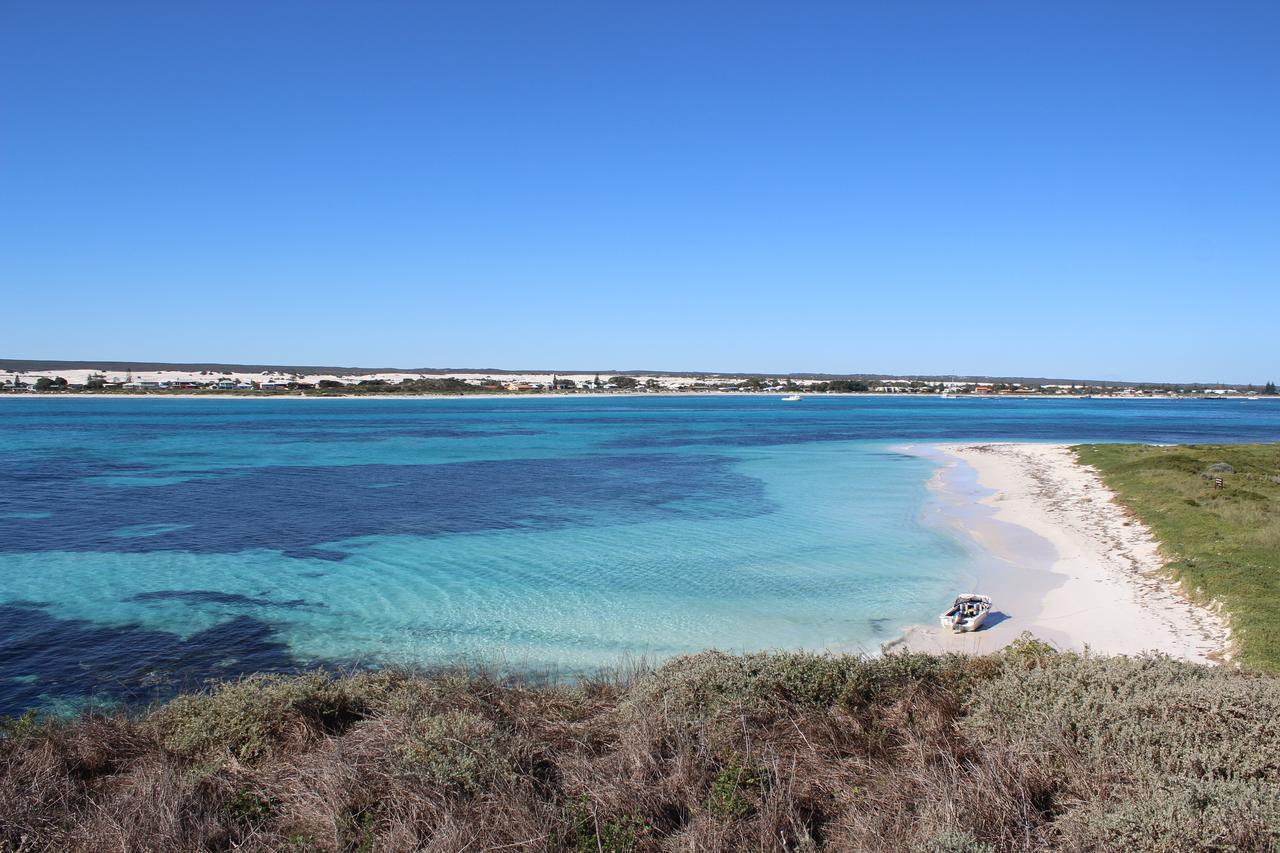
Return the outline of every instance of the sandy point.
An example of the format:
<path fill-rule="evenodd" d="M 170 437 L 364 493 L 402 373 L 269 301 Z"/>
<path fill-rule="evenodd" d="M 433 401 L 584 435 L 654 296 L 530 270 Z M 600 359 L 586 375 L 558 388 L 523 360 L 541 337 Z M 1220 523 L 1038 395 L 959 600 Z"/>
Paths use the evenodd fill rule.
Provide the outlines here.
<path fill-rule="evenodd" d="M 937 499 L 931 523 L 949 526 L 973 548 L 976 588 L 955 591 L 991 594 L 995 604 L 988 626 L 976 633 L 954 634 L 938 625 L 915 626 L 886 648 L 904 646 L 917 651 L 982 653 L 997 650 L 1027 631 L 1059 648 L 1107 654 L 1165 653 L 1177 658 L 1204 663 L 1221 662 L 1229 652 L 1229 626 L 1219 614 L 1188 599 L 1166 572 L 1158 543 L 1149 529 L 1122 506 L 1094 469 L 1080 464 L 1068 444 L 995 443 L 912 446 L 904 451 L 936 458 L 941 464 L 931 484 Z"/>

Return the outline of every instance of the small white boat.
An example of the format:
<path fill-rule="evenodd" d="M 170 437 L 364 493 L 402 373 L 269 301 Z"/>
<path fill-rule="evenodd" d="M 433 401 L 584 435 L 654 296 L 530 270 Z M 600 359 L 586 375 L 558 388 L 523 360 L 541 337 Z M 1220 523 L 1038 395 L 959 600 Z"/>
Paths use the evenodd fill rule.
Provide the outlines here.
<path fill-rule="evenodd" d="M 966 593 L 958 596 L 950 609 L 941 615 L 940 620 L 943 627 L 955 632 L 970 632 L 980 630 L 991 609 L 992 601 L 990 597 L 973 593 Z"/>
<path fill-rule="evenodd" d="M 799 401 L 802 399 L 800 395 L 793 394 L 782 398 L 782 401 L 790 402 Z"/>

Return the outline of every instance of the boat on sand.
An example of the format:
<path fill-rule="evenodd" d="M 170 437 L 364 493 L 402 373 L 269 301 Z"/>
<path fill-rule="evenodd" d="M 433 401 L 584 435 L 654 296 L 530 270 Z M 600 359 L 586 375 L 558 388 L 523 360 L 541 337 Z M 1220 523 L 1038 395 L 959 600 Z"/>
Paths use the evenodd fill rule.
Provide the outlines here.
<path fill-rule="evenodd" d="M 939 617 L 942 626 L 954 632 L 972 632 L 980 629 L 991 609 L 992 602 L 990 597 L 973 593 L 966 593 L 958 596 L 951 607 Z"/>

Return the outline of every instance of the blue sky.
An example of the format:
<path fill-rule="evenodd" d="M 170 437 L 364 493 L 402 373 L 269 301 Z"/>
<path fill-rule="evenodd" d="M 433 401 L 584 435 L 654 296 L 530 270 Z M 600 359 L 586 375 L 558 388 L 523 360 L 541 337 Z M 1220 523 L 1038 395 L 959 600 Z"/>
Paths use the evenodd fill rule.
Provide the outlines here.
<path fill-rule="evenodd" d="M 975 3 L 224 2 L 83 2 L 8 0 L 0 8 L 0 357 L 218 361 L 366 365 L 1001 374 L 1256 382 L 1280 377 L 1280 3 Z"/>

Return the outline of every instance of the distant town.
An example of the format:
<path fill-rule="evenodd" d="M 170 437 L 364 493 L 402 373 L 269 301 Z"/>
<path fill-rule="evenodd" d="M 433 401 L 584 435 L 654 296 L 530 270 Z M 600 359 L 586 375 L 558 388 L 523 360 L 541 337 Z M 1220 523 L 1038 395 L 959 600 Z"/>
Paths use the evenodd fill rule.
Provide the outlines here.
<path fill-rule="evenodd" d="M 986 377 L 834 376 L 818 374 L 768 375 L 613 371 L 563 372 L 388 370 L 362 371 L 356 368 L 291 368 L 239 365 L 139 365 L 137 369 L 112 362 L 95 366 L 76 363 L 0 361 L 0 394 L 119 394 L 272 396 L 455 395 L 484 394 L 702 394 L 713 393 L 977 395 L 1202 398 L 1260 397 L 1277 395 L 1274 381 L 1258 385 L 1211 384 L 1129 383 L 1092 380 L 1060 380 Z"/>

